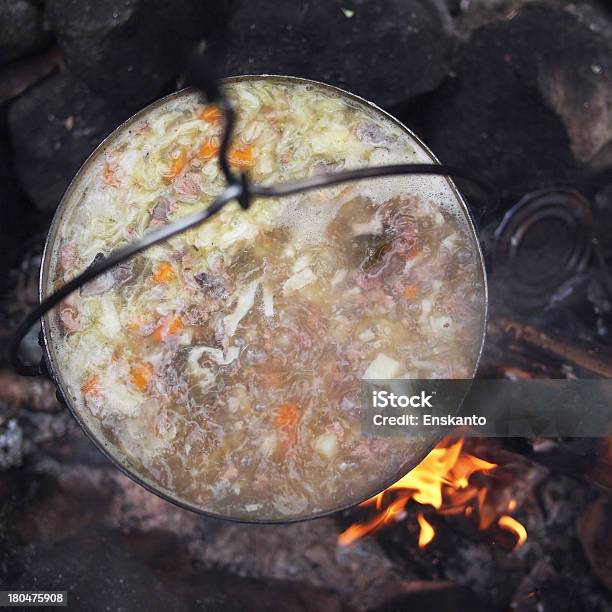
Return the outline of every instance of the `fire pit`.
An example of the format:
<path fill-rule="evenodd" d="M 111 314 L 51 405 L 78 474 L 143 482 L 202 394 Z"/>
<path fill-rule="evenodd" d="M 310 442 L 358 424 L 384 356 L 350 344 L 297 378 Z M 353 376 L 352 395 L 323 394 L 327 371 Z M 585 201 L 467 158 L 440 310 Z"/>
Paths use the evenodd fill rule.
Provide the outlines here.
<path fill-rule="evenodd" d="M 271 13 L 270 3 L 216 4 L 184 2 L 157 13 L 138 0 L 120 8 L 85 0 L 80 6 L 47 0 L 44 20 L 41 3 L 19 2 L 10 11 L 14 31 L 29 33 L 18 44 L 6 38 L 0 21 L 0 91 L 6 138 L 0 140 L 3 207 L 0 222 L 4 246 L 0 332 L 6 346 L 20 319 L 38 302 L 38 273 L 50 216 L 69 180 L 104 136 L 145 104 L 183 86 L 187 55 L 200 36 L 207 36 L 207 53 L 215 53 L 221 76 L 250 72 L 282 72 L 339 85 L 382 105 L 430 144 L 443 163 L 466 167 L 494 184 L 502 195 L 495 211 L 464 183 L 457 184 L 473 207 L 489 276 L 490 303 L 488 337 L 477 376 L 515 380 L 611 378 L 612 374 L 610 273 L 612 210 L 609 164 L 612 27 L 608 7 L 602 2 L 427 2 L 368 4 L 309 3 L 307 8 L 287 5 Z M 68 589 L 69 606 L 141 608 L 144 600 L 172 610 L 197 602 L 203 609 L 388 610 L 611 610 L 609 547 L 612 454 L 608 437 L 584 438 L 446 438 L 417 467 L 365 503 L 316 520 L 285 525 L 246 525 L 195 515 L 150 494 L 108 463 L 58 401 L 50 381 L 16 377 L 5 357 L 0 374 L 0 475 L 2 536 L 0 578 L 3 590 Z M 24 353 L 32 363 L 38 356 L 35 330 L 25 342 Z M 139 49 L 156 49 L 142 58 Z"/>

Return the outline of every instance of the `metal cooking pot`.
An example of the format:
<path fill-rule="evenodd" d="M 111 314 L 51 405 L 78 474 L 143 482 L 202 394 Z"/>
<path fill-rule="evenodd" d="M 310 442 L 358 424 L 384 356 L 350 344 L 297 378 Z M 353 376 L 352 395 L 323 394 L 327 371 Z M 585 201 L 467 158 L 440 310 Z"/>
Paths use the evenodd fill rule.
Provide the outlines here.
<path fill-rule="evenodd" d="M 42 318 L 42 342 L 46 370 L 58 389 L 58 393 L 88 436 L 106 457 L 118 468 L 136 482 L 157 495 L 183 508 L 205 515 L 244 522 L 263 523 L 283 523 L 315 518 L 348 508 L 378 493 L 397 480 L 419 463 L 436 442 L 433 435 L 416 443 L 411 449 L 404 464 L 393 477 L 381 480 L 365 495 L 342 507 L 326 508 L 312 514 L 281 519 L 276 517 L 258 516 L 248 519 L 216 514 L 182 499 L 138 471 L 125 456 L 102 435 L 95 422 L 67 391 L 56 356 L 49 314 Z M 58 207 L 49 230 L 42 259 L 39 284 L 39 295 L 41 300 L 48 296 L 49 279 L 52 255 L 60 228 L 64 224 L 70 201 L 80 190 L 81 181 L 90 167 L 118 137 L 119 133 L 128 129 L 151 110 L 186 94 L 184 90 L 170 95 L 152 104 L 129 119 L 102 142 L 86 161 L 71 182 Z M 422 141 L 405 126 L 377 106 L 353 94 L 325 84 L 293 77 L 267 75 L 232 77 L 223 81 L 229 83 L 261 78 L 290 83 L 308 83 L 334 92 L 351 102 L 366 106 L 372 111 L 389 119 L 410 136 L 432 164 L 440 164 Z M 482 351 L 485 336 L 488 295 L 484 262 L 473 221 L 469 209 L 450 178 L 446 177 L 449 186 L 466 219 L 466 224 L 472 236 L 474 249 L 478 252 L 483 280 L 484 304 L 482 335 L 474 370 L 475 374 Z"/>

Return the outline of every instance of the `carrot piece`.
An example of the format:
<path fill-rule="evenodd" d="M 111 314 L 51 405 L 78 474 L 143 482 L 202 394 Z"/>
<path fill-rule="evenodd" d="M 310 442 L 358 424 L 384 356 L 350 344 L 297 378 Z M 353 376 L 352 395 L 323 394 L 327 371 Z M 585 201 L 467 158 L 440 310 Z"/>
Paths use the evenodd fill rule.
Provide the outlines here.
<path fill-rule="evenodd" d="M 409 258 L 414 257 L 420 253 L 422 248 L 418 245 L 416 244 L 411 247 L 407 250 L 406 257 Z"/>
<path fill-rule="evenodd" d="M 165 336 L 164 331 L 164 325 L 161 325 L 153 331 L 151 335 L 151 338 L 157 343 L 161 343 L 163 340 Z"/>
<path fill-rule="evenodd" d="M 167 335 L 173 335 L 179 332 L 184 328 L 182 319 L 178 316 L 174 316 L 169 325 Z"/>
<path fill-rule="evenodd" d="M 133 384 L 141 391 L 146 391 L 150 383 L 154 373 L 154 369 L 150 363 L 145 362 L 134 366 L 130 369 L 130 378 Z"/>
<path fill-rule="evenodd" d="M 298 438 L 297 425 L 300 416 L 298 406 L 295 402 L 287 402 L 278 408 L 274 417 L 274 425 L 283 432 L 283 436 L 279 444 L 279 451 L 281 455 L 285 455 L 297 442 Z"/>
<path fill-rule="evenodd" d="M 198 155 L 200 159 L 204 160 L 208 160 L 214 157 L 217 153 L 219 149 L 218 145 L 215 140 L 211 139 L 207 139 L 200 147 Z"/>
<path fill-rule="evenodd" d="M 405 287 L 403 292 L 404 296 L 407 300 L 413 300 L 417 297 L 418 293 L 418 288 L 416 284 L 410 284 Z"/>
<path fill-rule="evenodd" d="M 164 341 L 168 337 L 178 333 L 182 330 L 184 326 L 181 317 L 177 314 L 172 316 L 164 317 L 160 325 L 155 329 L 151 335 L 151 337 L 155 342 L 160 343 Z"/>
<path fill-rule="evenodd" d="M 176 278 L 175 272 L 170 264 L 166 262 L 162 262 L 158 267 L 156 271 L 150 277 L 153 283 L 158 284 L 168 283 Z"/>
<path fill-rule="evenodd" d="M 198 118 L 211 123 L 216 123 L 220 122 L 222 118 L 222 114 L 220 110 L 217 106 L 213 105 L 208 105 L 202 109 L 198 115 Z"/>
<path fill-rule="evenodd" d="M 279 407 L 276 412 L 274 419 L 274 423 L 278 429 L 291 429 L 296 425 L 299 419 L 299 412 L 297 404 L 294 402 L 287 402 Z"/>
<path fill-rule="evenodd" d="M 93 375 L 83 383 L 81 387 L 81 391 L 84 396 L 89 396 L 96 397 L 100 395 L 99 380 L 99 376 Z"/>
<path fill-rule="evenodd" d="M 250 145 L 246 145 L 246 146 L 235 149 L 229 152 L 228 159 L 231 164 L 240 168 L 248 168 L 252 167 L 254 163 L 253 152 L 253 147 Z"/>
<path fill-rule="evenodd" d="M 165 178 L 170 181 L 172 181 L 177 178 L 187 164 L 187 155 L 185 151 L 181 151 L 177 157 L 173 158 L 169 173 L 165 175 Z"/>

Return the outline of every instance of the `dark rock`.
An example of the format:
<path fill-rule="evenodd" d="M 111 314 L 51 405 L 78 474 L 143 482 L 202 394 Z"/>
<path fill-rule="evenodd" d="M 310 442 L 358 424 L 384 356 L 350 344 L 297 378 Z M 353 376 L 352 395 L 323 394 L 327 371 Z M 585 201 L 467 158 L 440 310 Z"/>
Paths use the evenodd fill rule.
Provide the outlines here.
<path fill-rule="evenodd" d="M 576 167 L 568 135 L 562 120 L 549 106 L 542 84 L 555 62 L 580 62 L 589 69 L 593 57 L 591 46 L 580 47 L 587 39 L 582 27 L 573 16 L 555 9 L 534 6 L 523 9 L 512 18 L 487 25 L 474 32 L 460 54 L 453 77 L 436 93 L 427 112 L 426 139 L 443 162 L 470 168 L 508 192 L 520 194 L 530 188 L 561 180 L 569 180 Z M 579 60 L 569 58 L 566 45 L 581 55 Z"/>
<path fill-rule="evenodd" d="M 577 519 L 576 528 L 581 545 L 594 573 L 607 588 L 612 592 L 612 559 L 610 555 L 610 548 L 612 544 L 612 506 L 607 496 L 602 496 L 589 505 Z"/>
<path fill-rule="evenodd" d="M 540 90 L 547 103 L 563 120 L 570 138 L 574 155 L 580 162 L 588 162 L 612 141 L 612 39 L 607 38 L 604 32 L 598 31 L 595 18 L 576 17 L 567 13 L 558 13 L 548 27 L 554 32 L 560 33 L 554 40 L 540 44 L 541 63 L 538 73 Z"/>
<path fill-rule="evenodd" d="M 422 0 L 388 0 L 381 2 L 354 0 L 342 4 L 323 1 L 304 3 L 271 3 L 264 0 L 243 1 L 231 18 L 222 39 L 213 45 L 221 76 L 256 73 L 284 74 L 311 78 L 340 86 L 385 106 L 392 106 L 434 89 L 439 85 L 446 73 L 450 59 L 451 37 L 446 32 L 444 16 L 433 3 Z"/>
<path fill-rule="evenodd" d="M 54 46 L 41 53 L 12 62 L 4 66 L 0 67 L 0 103 L 17 96 L 25 90 L 57 70 L 61 63 L 61 54 L 58 48 Z"/>
<path fill-rule="evenodd" d="M 6 274 L 12 265 L 17 261 L 20 254 L 18 250 L 19 243 L 23 233 L 23 217 L 29 212 L 20 193 L 14 177 L 8 152 L 0 136 L 0 289 L 4 286 L 6 280 Z"/>
<path fill-rule="evenodd" d="M 33 0 L 0 0 L 0 64 L 39 49 L 49 41 L 49 34 L 45 29 L 43 15 L 40 9 L 41 3 Z"/>
<path fill-rule="evenodd" d="M 220 76 L 266 73 L 305 76 L 309 75 L 309 67 L 316 56 L 323 52 L 334 27 L 341 23 L 342 13 L 334 5 L 332 10 L 328 10 L 319 2 L 303 4 L 285 2 L 272 4 L 263 0 L 241 2 L 230 18 L 225 30 L 214 40 L 212 49 Z"/>
<path fill-rule="evenodd" d="M 194 43 L 202 39 L 217 22 L 218 12 L 228 4 L 225 0 L 215 3 L 219 8 L 212 12 L 208 9 L 208 3 L 196 0 L 178 0 L 174 2 L 163 0 L 50 0 L 48 7 L 49 17 L 70 70 L 89 85 L 93 91 L 110 100 L 129 104 L 134 110 L 158 97 L 182 69 Z"/>
<path fill-rule="evenodd" d="M 82 163 L 100 141 L 122 121 L 127 118 L 128 113 L 111 106 L 82 83 L 64 72 L 51 77 L 25 93 L 15 101 L 9 110 L 9 125 L 15 153 L 16 169 L 23 188 L 41 210 L 54 210 L 68 184 Z"/>
<path fill-rule="evenodd" d="M 371 612 L 398 612 L 404 610 L 435 610 L 439 612 L 458 612 L 479 609 L 479 603 L 467 587 L 449 582 L 425 581 L 407 581 L 400 585 L 395 585 L 385 594 L 387 598 L 385 602 L 376 607 L 371 609 Z"/>

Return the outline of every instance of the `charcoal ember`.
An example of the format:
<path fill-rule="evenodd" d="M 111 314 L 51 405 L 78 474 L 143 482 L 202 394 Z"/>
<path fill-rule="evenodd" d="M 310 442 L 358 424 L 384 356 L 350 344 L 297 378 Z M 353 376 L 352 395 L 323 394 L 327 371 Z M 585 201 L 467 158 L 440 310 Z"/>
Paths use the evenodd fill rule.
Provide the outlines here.
<path fill-rule="evenodd" d="M 612 545 L 612 504 L 607 496 L 601 496 L 588 505 L 576 521 L 576 530 L 585 555 L 594 573 L 610 592 L 612 590 L 612 559 L 610 552 Z"/>
<path fill-rule="evenodd" d="M 260 73 L 285 74 L 311 78 L 343 87 L 385 106 L 399 104 L 436 88 L 445 76 L 450 62 L 452 36 L 447 32 L 445 14 L 432 3 L 424 0 L 375 2 L 356 0 L 342 4 L 323 1 L 304 3 L 271 3 L 264 0 L 251 0 L 240 5 L 230 18 L 227 29 L 213 47 L 221 75 Z"/>
<path fill-rule="evenodd" d="M 159 96 L 184 67 L 194 44 L 205 37 L 217 23 L 217 15 L 228 2 L 213 3 L 218 7 L 209 11 L 209 3 L 196 0 L 178 0 L 174 2 L 159 0 L 49 0 L 48 14 L 69 69 L 88 84 L 97 94 L 114 102 L 127 103 L 135 110 Z"/>
<path fill-rule="evenodd" d="M 94 93 L 83 83 L 65 72 L 51 77 L 26 92 L 13 103 L 9 110 L 9 123 L 15 154 L 15 167 L 23 188 L 39 209 L 49 211 L 55 208 L 68 184 L 82 163 L 100 141 L 129 115 L 126 110 L 113 107 Z"/>
<path fill-rule="evenodd" d="M 0 64 L 13 59 L 35 51 L 42 47 L 49 41 L 50 35 L 45 26 L 41 3 L 34 0 L 0 0 Z"/>
<path fill-rule="evenodd" d="M 433 96 L 424 120 L 426 140 L 443 162 L 469 168 L 495 184 L 506 193 L 521 194 L 527 190 L 562 179 L 567 180 L 577 171 L 569 136 L 563 121 L 550 106 L 542 87 L 543 65 L 552 66 L 556 56 L 567 58 L 563 48 L 567 41 L 575 40 L 577 45 L 586 38 L 574 17 L 558 9 L 542 6 L 530 6 L 512 14 L 511 18 L 495 21 L 476 30 L 461 50 L 451 78 Z M 588 47 L 580 52 L 581 62 L 591 65 L 592 51 Z"/>

